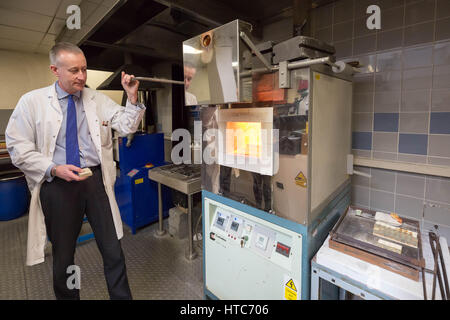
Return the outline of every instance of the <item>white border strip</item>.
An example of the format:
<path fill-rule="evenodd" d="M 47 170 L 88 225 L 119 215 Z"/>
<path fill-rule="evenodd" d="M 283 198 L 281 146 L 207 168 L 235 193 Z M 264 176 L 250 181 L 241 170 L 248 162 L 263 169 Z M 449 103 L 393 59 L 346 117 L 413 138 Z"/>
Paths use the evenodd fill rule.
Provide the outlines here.
<path fill-rule="evenodd" d="M 397 161 L 381 160 L 354 156 L 354 165 L 376 168 L 408 172 L 429 175 L 443 177 L 450 177 L 450 167 L 446 166 L 442 166 L 427 164 L 419 164 L 407 162 Z"/>

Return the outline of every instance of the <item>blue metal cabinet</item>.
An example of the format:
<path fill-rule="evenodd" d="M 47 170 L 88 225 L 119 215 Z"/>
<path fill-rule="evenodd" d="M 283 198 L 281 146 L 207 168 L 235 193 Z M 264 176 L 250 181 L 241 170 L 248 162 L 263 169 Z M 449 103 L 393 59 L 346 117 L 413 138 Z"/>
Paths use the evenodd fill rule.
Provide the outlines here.
<path fill-rule="evenodd" d="M 153 168 L 142 168 L 136 170 L 140 170 L 132 176 L 123 173 L 116 181 L 115 188 L 116 199 L 120 210 L 122 220 L 131 228 L 132 234 L 136 234 L 136 229 L 158 220 L 158 196 L 157 183 L 148 179 L 148 171 Z M 162 189 L 163 211 L 163 216 L 168 216 L 168 210 L 172 207 L 170 189 L 163 186 Z"/>
<path fill-rule="evenodd" d="M 131 228 L 132 234 L 136 234 L 136 229 L 149 224 L 158 220 L 158 194 L 157 183 L 148 179 L 148 171 L 156 167 L 167 164 L 164 160 L 164 142 L 162 133 L 156 134 L 139 134 L 135 136 L 130 147 L 126 147 L 127 138 L 120 138 L 119 142 L 120 176 L 116 179 L 115 188 L 116 199 L 120 212 L 122 220 Z M 168 210 L 172 207 L 170 189 L 163 186 L 162 190 L 163 210 L 163 216 L 168 216 Z M 151 167 L 145 167 L 149 164 L 154 165 Z"/>

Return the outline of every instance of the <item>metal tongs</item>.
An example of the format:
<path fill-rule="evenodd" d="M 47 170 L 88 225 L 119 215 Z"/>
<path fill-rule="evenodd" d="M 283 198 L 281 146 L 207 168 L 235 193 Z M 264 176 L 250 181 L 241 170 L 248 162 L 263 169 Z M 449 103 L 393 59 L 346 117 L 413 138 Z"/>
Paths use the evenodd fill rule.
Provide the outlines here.
<path fill-rule="evenodd" d="M 432 231 L 429 232 L 429 237 L 431 248 L 433 254 L 434 260 L 433 282 L 432 291 L 432 300 L 435 300 L 436 286 L 436 278 L 439 284 L 442 300 L 450 300 L 450 293 L 449 286 L 445 264 L 445 263 L 440 243 L 440 239 L 436 233 Z M 441 262 L 439 267 L 438 260 Z"/>

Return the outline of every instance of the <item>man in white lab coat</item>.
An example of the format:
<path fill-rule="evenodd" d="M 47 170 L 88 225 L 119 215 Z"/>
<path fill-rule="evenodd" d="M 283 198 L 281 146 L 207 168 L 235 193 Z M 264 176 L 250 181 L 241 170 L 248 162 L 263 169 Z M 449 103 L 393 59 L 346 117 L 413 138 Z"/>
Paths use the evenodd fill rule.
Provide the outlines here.
<path fill-rule="evenodd" d="M 124 257 L 119 240 L 123 235 L 122 224 L 113 189 L 116 176 L 115 165 L 113 158 L 111 128 L 124 135 L 135 132 L 145 111 L 145 107 L 137 102 L 138 81 L 132 81 L 131 76 L 122 72 L 122 85 L 128 96 L 126 107 L 122 107 L 103 94 L 85 87 L 87 63 L 83 53 L 77 46 L 69 43 L 58 43 L 50 51 L 51 70 L 59 80 L 50 86 L 28 92 L 21 97 L 10 119 L 5 133 L 7 146 L 13 164 L 24 172 L 32 195 L 29 213 L 26 265 L 34 265 L 44 261 L 44 248 L 48 238 L 52 244 L 53 266 L 53 287 L 57 299 L 79 299 L 79 287 L 73 277 L 75 248 L 84 215 L 88 218 L 103 259 L 105 276 L 109 293 L 111 299 L 131 299 Z M 92 175 L 87 177 L 79 174 L 83 168 L 90 168 Z M 88 284 L 81 281 L 81 286 Z"/>
<path fill-rule="evenodd" d="M 196 73 L 196 68 L 193 64 L 189 62 L 185 62 L 184 67 L 184 73 L 185 93 L 185 105 L 189 106 L 196 105 L 198 104 L 197 99 L 197 97 L 193 94 L 187 91 L 188 90 L 193 79 Z"/>

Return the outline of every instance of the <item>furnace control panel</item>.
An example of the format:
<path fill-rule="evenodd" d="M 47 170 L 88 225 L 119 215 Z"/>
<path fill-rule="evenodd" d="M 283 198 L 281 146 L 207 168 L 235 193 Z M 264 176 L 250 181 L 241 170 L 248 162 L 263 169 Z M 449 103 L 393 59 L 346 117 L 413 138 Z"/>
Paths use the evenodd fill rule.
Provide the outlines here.
<path fill-rule="evenodd" d="M 302 264 L 303 238 L 302 234 L 285 227 L 282 220 L 264 215 L 258 216 L 221 202 L 204 197 L 204 244 L 205 288 L 220 299 L 261 300 L 278 300 L 282 299 L 297 300 L 304 296 L 302 289 Z"/>
<path fill-rule="evenodd" d="M 266 227 L 252 220 L 218 207 L 215 212 L 212 222 L 210 230 L 209 238 L 219 243 L 224 247 L 231 246 L 243 249 L 243 253 L 256 254 L 288 270 L 291 270 L 292 264 L 292 236 L 283 233 Z"/>

